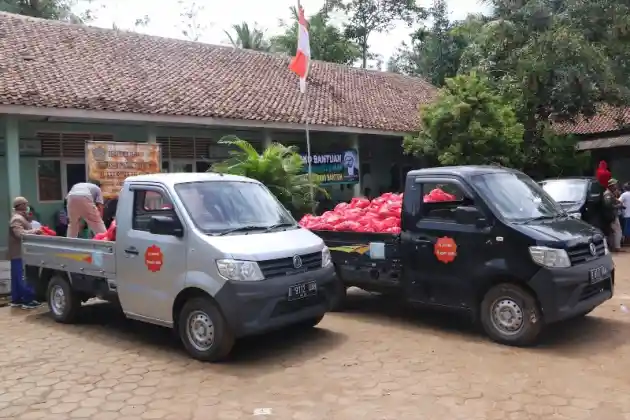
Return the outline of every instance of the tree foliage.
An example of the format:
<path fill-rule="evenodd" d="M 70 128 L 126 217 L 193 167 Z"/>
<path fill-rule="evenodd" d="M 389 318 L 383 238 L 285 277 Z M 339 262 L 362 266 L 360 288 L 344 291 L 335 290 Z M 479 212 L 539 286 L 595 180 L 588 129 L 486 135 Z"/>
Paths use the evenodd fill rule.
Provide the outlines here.
<path fill-rule="evenodd" d="M 403 22 L 410 26 L 424 16 L 424 10 L 416 5 L 414 0 L 348 0 L 343 3 L 335 3 L 335 7 L 340 8 L 347 14 L 347 20 L 344 31 L 347 38 L 355 41 L 359 45 L 361 56 L 362 68 L 367 68 L 367 62 L 370 57 L 369 47 L 370 49 L 369 39 L 372 34 L 386 32 L 392 29 L 397 22 Z"/>
<path fill-rule="evenodd" d="M 388 71 L 404 74 L 423 77 L 438 87 L 444 85 L 445 79 L 455 76 L 458 72 L 461 57 L 464 51 L 474 38 L 487 19 L 482 15 L 469 15 L 464 21 L 449 22 L 447 5 L 445 0 L 436 0 L 433 6 L 429 11 L 432 18 L 432 26 L 428 29 L 422 28 L 414 32 L 411 36 L 410 43 L 404 42 L 391 57 L 388 63 Z"/>
<path fill-rule="evenodd" d="M 188 40 L 197 42 L 201 38 L 208 27 L 208 23 L 204 23 L 203 13 L 206 7 L 194 0 L 177 0 L 180 8 L 180 22 L 179 24 L 181 32 Z"/>
<path fill-rule="evenodd" d="M 326 191 L 319 187 L 316 182 L 310 182 L 308 174 L 304 174 L 304 164 L 300 155 L 295 147 L 275 143 L 267 147 L 260 155 L 250 143 L 235 136 L 225 136 L 218 143 L 233 146 L 236 150 L 231 152 L 231 157 L 227 160 L 213 165 L 211 171 L 244 176 L 260 181 L 278 198 L 281 203 L 295 215 L 310 211 L 315 204 L 311 194 L 311 186 L 315 193 L 320 192 L 327 195 Z"/>
<path fill-rule="evenodd" d="M 223 31 L 228 37 L 230 44 L 236 48 L 246 49 L 260 51 L 270 51 L 270 44 L 265 35 L 265 31 L 257 27 L 257 23 L 251 26 L 246 21 L 239 24 L 231 25 L 234 32 L 234 36 L 228 31 Z"/>
<path fill-rule="evenodd" d="M 309 36 L 311 52 L 311 57 L 316 60 L 336 63 L 350 65 L 356 62 L 361 55 L 359 47 L 353 40 L 346 38 L 344 34 L 337 27 L 330 23 L 329 17 L 327 9 L 323 8 L 309 18 Z M 291 55 L 295 54 L 297 47 L 298 25 L 298 15 L 297 10 L 293 5 L 291 8 L 292 18 L 290 23 L 280 21 L 281 25 L 284 30 L 282 34 L 272 38 L 271 43 L 275 51 Z"/>
<path fill-rule="evenodd" d="M 630 6 L 623 0 L 493 0 L 495 13 L 492 21 L 485 25 L 462 56 L 460 72 L 474 70 L 488 74 L 497 90 L 516 103 L 517 116 L 526 129 L 524 138 L 527 154 L 524 169 L 531 173 L 550 175 L 566 170 L 566 163 L 582 162 L 575 154 L 575 141 L 570 137 L 556 136 L 551 128 L 552 122 L 573 122 L 578 116 L 593 117 L 601 105 L 630 106 Z M 562 160 L 558 160 L 559 153 L 566 153 Z"/>
<path fill-rule="evenodd" d="M 85 23 L 91 19 L 90 9 L 86 9 L 85 13 L 79 14 L 73 12 L 73 8 L 81 3 L 91 3 L 92 0 L 0 0 L 0 11 L 12 13 L 39 18 L 64 21 L 74 23 Z"/>
<path fill-rule="evenodd" d="M 437 101 L 421 109 L 422 129 L 416 137 L 406 137 L 403 143 L 405 152 L 420 156 L 435 157 L 441 165 L 480 164 L 500 164 L 506 166 L 519 166 L 522 162 L 523 126 L 517 119 L 511 103 L 507 102 L 504 97 L 495 91 L 486 77 L 472 73 L 468 75 L 460 75 L 446 81 L 445 86 L 440 90 Z"/>

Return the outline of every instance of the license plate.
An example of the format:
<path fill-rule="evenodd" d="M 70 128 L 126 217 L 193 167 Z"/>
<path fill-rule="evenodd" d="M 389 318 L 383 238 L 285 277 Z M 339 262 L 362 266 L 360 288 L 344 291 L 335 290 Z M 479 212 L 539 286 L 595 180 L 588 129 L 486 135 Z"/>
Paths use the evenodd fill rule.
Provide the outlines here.
<path fill-rule="evenodd" d="M 603 280 L 607 278 L 608 276 L 608 271 L 606 267 L 602 266 L 601 266 L 594 269 L 591 269 L 589 273 L 589 280 L 591 284 L 593 284 Z"/>
<path fill-rule="evenodd" d="M 288 296 L 288 300 L 291 301 L 301 299 L 308 297 L 313 296 L 317 294 L 317 283 L 314 281 L 305 283 L 293 285 L 289 287 Z"/>

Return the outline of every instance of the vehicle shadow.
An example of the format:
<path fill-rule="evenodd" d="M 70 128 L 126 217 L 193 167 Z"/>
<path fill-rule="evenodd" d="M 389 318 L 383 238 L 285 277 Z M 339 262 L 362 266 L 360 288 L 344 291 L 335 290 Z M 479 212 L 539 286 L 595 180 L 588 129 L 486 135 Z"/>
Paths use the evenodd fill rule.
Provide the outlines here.
<path fill-rule="evenodd" d="M 172 330 L 157 326 L 127 319 L 116 307 L 107 303 L 98 302 L 85 305 L 81 310 L 79 323 L 72 325 L 62 325 L 55 322 L 48 311 L 29 315 L 26 322 L 36 323 L 49 328 L 57 328 L 64 333 L 85 337 L 106 347 L 127 352 L 136 350 L 139 354 L 150 353 L 152 357 L 166 361 L 175 361 L 185 363 L 198 363 L 198 367 L 213 366 L 228 373 L 238 375 L 242 370 L 244 374 L 263 374 L 270 370 L 277 370 L 278 365 L 293 366 L 321 356 L 342 344 L 348 338 L 343 334 L 316 327 L 302 330 L 295 327 L 273 332 L 260 336 L 247 337 L 237 341 L 230 357 L 221 364 L 206 364 L 194 361 L 187 354 Z"/>
<path fill-rule="evenodd" d="M 483 339 L 468 316 L 467 312 L 437 309 L 432 307 L 418 306 L 413 306 L 401 303 L 400 299 L 354 289 L 348 293 L 348 298 L 344 310 L 340 315 L 382 324 L 394 323 L 399 326 L 408 327 L 422 332 L 419 328 L 437 335 L 447 335 L 451 334 L 464 335 L 468 339 Z"/>
<path fill-rule="evenodd" d="M 347 305 L 341 315 L 384 325 L 391 323 L 422 333 L 429 333 L 439 336 L 456 336 L 468 342 L 486 342 L 490 344 L 491 340 L 485 336 L 484 332 L 471 321 L 466 312 L 462 312 L 404 305 L 397 299 L 353 289 L 348 295 Z M 537 345 L 523 350 L 559 353 L 567 357 L 581 357 L 591 355 L 596 351 L 608 351 L 630 343 L 630 323 L 608 318 L 597 317 L 597 312 L 585 317 L 550 325 L 544 330 Z"/>
<path fill-rule="evenodd" d="M 630 323 L 614 319 L 599 317 L 595 313 L 588 316 L 551 325 L 544 331 L 539 344 L 531 350 L 553 354 L 554 353 L 567 357 L 581 358 L 597 354 L 607 354 L 618 348 L 630 343 Z"/>

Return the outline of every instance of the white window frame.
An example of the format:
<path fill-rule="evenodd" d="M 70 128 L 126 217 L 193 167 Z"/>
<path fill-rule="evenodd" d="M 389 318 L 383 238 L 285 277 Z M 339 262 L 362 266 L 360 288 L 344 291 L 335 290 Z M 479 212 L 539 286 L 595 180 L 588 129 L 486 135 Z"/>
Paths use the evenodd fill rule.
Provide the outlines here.
<path fill-rule="evenodd" d="M 37 202 L 45 204 L 54 204 L 63 203 L 64 200 L 68 193 L 67 188 L 67 164 L 86 164 L 86 160 L 79 158 L 70 158 L 48 157 L 40 157 L 36 159 L 35 171 L 35 175 L 37 194 Z M 56 161 L 60 162 L 61 190 L 61 200 L 41 200 L 40 195 L 39 175 L 38 170 L 40 161 Z M 87 165 L 86 167 L 86 180 L 87 178 Z"/>

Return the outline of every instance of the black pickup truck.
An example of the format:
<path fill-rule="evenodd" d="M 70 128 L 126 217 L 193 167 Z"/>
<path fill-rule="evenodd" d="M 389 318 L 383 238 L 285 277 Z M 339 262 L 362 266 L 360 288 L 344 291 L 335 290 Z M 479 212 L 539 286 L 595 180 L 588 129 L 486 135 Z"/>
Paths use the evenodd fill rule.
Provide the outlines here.
<path fill-rule="evenodd" d="M 353 286 L 369 291 L 398 296 L 404 302 L 468 311 L 474 320 L 479 321 L 488 335 L 497 342 L 512 345 L 527 345 L 535 343 L 544 325 L 587 314 L 613 296 L 614 284 L 614 263 L 601 233 L 595 228 L 569 215 L 533 180 L 519 171 L 493 166 L 432 167 L 408 172 L 402 210 L 400 235 L 373 233 L 315 231 L 330 248 L 339 281 L 340 297 L 338 306 L 342 305 L 347 288 Z M 425 202 L 424 197 L 437 186 L 456 198 L 452 202 Z"/>

